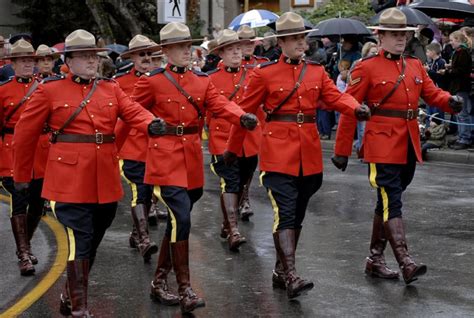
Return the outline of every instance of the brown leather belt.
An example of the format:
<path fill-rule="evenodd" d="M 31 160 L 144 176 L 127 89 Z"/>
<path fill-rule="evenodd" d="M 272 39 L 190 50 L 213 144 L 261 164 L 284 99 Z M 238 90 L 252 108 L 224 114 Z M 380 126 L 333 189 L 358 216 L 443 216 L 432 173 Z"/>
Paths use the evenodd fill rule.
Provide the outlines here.
<path fill-rule="evenodd" d="M 14 134 L 15 128 L 9 127 L 4 127 L 2 130 L 3 134 Z M 42 134 L 46 134 L 51 130 L 45 128 L 41 133 Z"/>
<path fill-rule="evenodd" d="M 195 134 L 199 132 L 199 127 L 197 126 L 190 126 L 186 127 L 181 125 L 175 126 L 167 125 L 165 131 L 162 135 L 171 135 L 180 136 L 190 134 Z"/>
<path fill-rule="evenodd" d="M 298 114 L 267 114 L 266 122 L 267 121 L 268 122 L 272 121 L 287 122 L 295 122 L 299 124 L 308 123 L 309 123 L 315 124 L 316 119 L 316 115 L 309 115 L 301 113 L 296 113 Z"/>
<path fill-rule="evenodd" d="M 51 135 L 51 143 L 61 142 L 70 143 L 94 143 L 96 144 L 111 143 L 115 142 L 115 135 L 105 135 L 101 133 L 97 133 L 93 135 L 71 134 L 67 134 Z"/>
<path fill-rule="evenodd" d="M 417 119 L 417 118 L 419 114 L 419 109 L 399 110 L 384 109 L 376 108 L 372 108 L 371 111 L 371 115 L 374 116 L 378 116 L 391 117 L 400 118 L 408 120 L 412 120 Z"/>

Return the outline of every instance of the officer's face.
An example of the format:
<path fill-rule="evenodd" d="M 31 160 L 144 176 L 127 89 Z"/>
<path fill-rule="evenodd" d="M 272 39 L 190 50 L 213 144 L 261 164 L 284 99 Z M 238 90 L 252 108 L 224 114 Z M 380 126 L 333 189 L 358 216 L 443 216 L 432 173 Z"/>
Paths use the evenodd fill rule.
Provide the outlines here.
<path fill-rule="evenodd" d="M 33 74 L 35 63 L 34 59 L 30 57 L 22 57 L 20 58 L 16 58 L 12 59 L 12 67 L 15 71 L 15 75 L 21 77 L 29 77 L 33 75 Z"/>
<path fill-rule="evenodd" d="M 38 69 L 38 72 L 42 74 L 47 73 L 52 73 L 53 65 L 54 67 L 53 58 L 48 56 L 49 57 L 38 58 L 36 62 L 36 65 Z"/>
<path fill-rule="evenodd" d="M 70 69 L 71 73 L 85 79 L 90 79 L 96 76 L 98 70 L 99 62 L 99 57 L 96 52 L 90 51 L 86 51 L 84 52 L 73 52 L 71 56 L 66 59 L 67 64 Z"/>
<path fill-rule="evenodd" d="M 184 67 L 189 66 L 191 62 L 191 42 L 184 42 L 186 43 L 181 43 L 169 45 L 163 47 L 163 52 L 167 57 L 169 63 L 177 66 Z"/>
<path fill-rule="evenodd" d="M 240 66 L 242 58 L 242 49 L 240 45 L 241 44 L 233 44 L 225 47 L 220 50 L 219 54 L 225 66 L 237 67 Z"/>
<path fill-rule="evenodd" d="M 134 64 L 136 70 L 142 73 L 144 73 L 152 70 L 153 68 L 152 59 L 151 54 L 152 56 L 152 51 L 141 51 L 143 52 L 139 52 L 131 54 L 130 58 Z"/>
<path fill-rule="evenodd" d="M 399 55 L 403 53 L 405 49 L 407 41 L 407 31 L 384 31 L 379 33 L 379 39 L 382 48 L 386 51 L 390 53 Z"/>
<path fill-rule="evenodd" d="M 241 43 L 241 47 L 243 56 L 249 56 L 253 55 L 255 48 L 255 42 L 249 41 L 245 41 Z"/>
<path fill-rule="evenodd" d="M 307 47 L 305 36 L 304 34 L 299 34 L 293 35 L 283 37 L 278 39 L 279 46 L 280 46 L 284 55 L 290 58 L 295 59 L 301 58 L 304 54 Z"/>

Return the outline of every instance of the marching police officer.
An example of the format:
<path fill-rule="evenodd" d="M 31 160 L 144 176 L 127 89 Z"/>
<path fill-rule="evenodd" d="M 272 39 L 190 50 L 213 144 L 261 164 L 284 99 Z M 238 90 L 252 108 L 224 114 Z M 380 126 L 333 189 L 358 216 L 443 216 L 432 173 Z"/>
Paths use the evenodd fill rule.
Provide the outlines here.
<path fill-rule="evenodd" d="M 97 249 L 107 229 L 113 221 L 117 207 L 117 202 L 123 195 L 120 179 L 118 154 L 113 133 L 118 116 L 132 127 L 144 132 L 148 130 L 152 133 L 155 128 L 152 114 L 130 99 L 113 80 L 96 78 L 99 60 L 97 53 L 106 49 L 97 47 L 94 36 L 89 32 L 79 29 L 68 35 L 65 41 L 65 60 L 70 70 L 68 76 L 58 76 L 47 79 L 39 86 L 17 124 L 14 137 L 14 173 L 15 187 L 19 190 L 27 189 L 31 178 L 31 168 L 33 164 L 33 155 L 30 150 L 36 143 L 46 121 L 52 131 L 51 144 L 44 180 L 43 196 L 51 201 L 52 208 L 59 222 L 65 227 L 69 245 L 66 292 L 61 297 L 60 313 L 76 317 L 91 317 L 87 304 L 88 275 L 95 258 Z"/>
<path fill-rule="evenodd" d="M 172 265 L 174 269 L 179 289 L 179 301 L 183 314 L 205 305 L 204 301 L 195 294 L 190 285 L 189 262 L 189 250 L 190 214 L 193 204 L 202 196 L 203 186 L 203 161 L 200 135 L 202 124 L 202 116 L 206 110 L 233 123 L 251 129 L 255 128 L 257 121 L 254 115 L 244 113 L 239 106 L 220 95 L 206 74 L 189 70 L 192 40 L 188 26 L 173 21 L 160 30 L 161 49 L 169 61 L 166 69 L 157 69 L 147 75 L 140 78 L 135 87 L 133 98 L 162 120 L 162 133 L 149 139 L 145 177 L 146 183 L 155 185 L 154 192 L 160 200 L 167 208 L 169 213 L 166 231 L 161 244 L 155 276 L 151 284 L 151 296 L 166 304 L 176 304 L 176 297 L 169 292 L 166 279 Z"/>
<path fill-rule="evenodd" d="M 310 198 L 319 188 L 322 182 L 322 156 L 318 133 L 315 124 L 315 113 L 319 98 L 332 108 L 350 116 L 365 120 L 370 114 L 367 108 L 359 105 L 356 100 L 349 95 L 340 93 L 325 72 L 321 65 L 302 59 L 306 45 L 304 34 L 312 30 L 305 30 L 303 17 L 295 13 L 287 11 L 276 21 L 277 39 L 283 53 L 279 60 L 261 64 L 254 70 L 240 105 L 244 111 L 255 112 L 262 103 L 267 116 L 264 127 L 259 156 L 262 183 L 267 189 L 274 211 L 273 237 L 277 255 L 277 259 L 272 279 L 274 286 L 287 290 L 287 295 L 291 299 L 314 287 L 313 282 L 303 279 L 296 273 L 295 262 L 295 251 L 299 239 L 307 205 Z M 240 152 L 246 131 L 233 126 L 224 158 L 229 165 Z"/>
<path fill-rule="evenodd" d="M 370 244 L 370 255 L 367 260 L 365 273 L 373 276 L 389 279 L 398 278 L 398 274 L 386 266 L 384 255 L 384 251 L 388 239 L 407 285 L 419 277 L 427 272 L 427 266 L 415 263 L 408 253 L 402 217 L 402 194 L 413 179 L 417 161 L 421 162 L 420 136 L 417 119 L 418 113 L 418 101 L 421 96 L 429 105 L 437 105 L 445 111 L 459 111 L 462 106 L 461 99 L 437 88 L 427 74 L 418 58 L 402 55 L 406 45 L 406 32 L 416 28 L 407 27 L 405 14 L 396 8 L 389 8 L 380 15 L 379 26 L 371 27 L 377 31 L 381 47 L 379 54 L 360 61 L 351 73 L 347 92 L 353 96 L 360 102 L 366 102 L 371 109 L 372 116 L 366 125 L 362 153 L 365 161 L 369 164 L 369 179 L 371 186 L 377 189 L 377 201 L 373 221 L 372 236 Z M 345 170 L 352 147 L 352 142 L 357 123 L 347 116 L 343 115 L 340 120 L 336 140 L 335 155 L 332 162 L 340 169 Z"/>
<path fill-rule="evenodd" d="M 48 77 L 54 75 L 53 69 L 56 61 L 60 56 L 60 53 L 54 52 L 51 48 L 44 44 L 40 44 L 37 48 L 35 55 L 36 65 L 37 71 L 36 76 L 39 81 Z"/>
<path fill-rule="evenodd" d="M 145 171 L 145 166 L 148 138 L 146 133 L 140 132 L 136 129 L 131 129 L 120 151 L 119 156 L 123 161 L 121 166 L 123 175 L 130 186 L 132 195 L 131 204 L 131 209 L 133 224 L 133 228 L 129 240 L 130 247 L 134 248 L 138 248 L 145 262 L 149 262 L 151 255 L 157 253 L 158 248 L 155 243 L 150 241 L 147 221 L 151 203 L 152 195 L 152 186 L 143 183 Z M 114 77 L 124 92 L 129 96 L 131 95 L 135 84 L 144 73 L 151 71 L 154 67 L 150 60 L 153 53 L 159 50 L 159 46 L 144 35 L 135 35 L 130 41 L 128 50 L 124 51 L 120 56 L 124 59 L 130 58 L 134 64 L 133 68 L 124 73 L 118 74 Z M 119 122 L 116 128 L 119 131 L 124 122 Z"/>

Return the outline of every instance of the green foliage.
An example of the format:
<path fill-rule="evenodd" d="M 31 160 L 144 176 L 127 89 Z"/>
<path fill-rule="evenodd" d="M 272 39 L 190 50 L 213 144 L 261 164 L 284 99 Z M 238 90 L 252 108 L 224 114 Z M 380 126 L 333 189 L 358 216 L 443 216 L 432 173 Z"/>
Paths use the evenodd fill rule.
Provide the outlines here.
<path fill-rule="evenodd" d="M 330 0 L 320 8 L 309 11 L 298 12 L 307 19 L 314 24 L 327 19 L 340 17 L 347 18 L 354 18 L 366 24 L 367 24 L 371 17 L 375 15 L 375 13 L 371 7 L 369 0 Z"/>

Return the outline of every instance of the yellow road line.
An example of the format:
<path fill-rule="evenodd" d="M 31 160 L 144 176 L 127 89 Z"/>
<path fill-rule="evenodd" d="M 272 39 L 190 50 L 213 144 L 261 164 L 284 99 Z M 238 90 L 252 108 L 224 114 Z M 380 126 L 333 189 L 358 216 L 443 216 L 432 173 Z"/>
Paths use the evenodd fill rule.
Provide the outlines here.
<path fill-rule="evenodd" d="M 48 273 L 44 277 L 29 293 L 24 296 L 6 311 L 0 314 L 0 318 L 16 317 L 26 310 L 42 296 L 46 293 L 62 274 L 65 268 L 66 264 L 68 251 L 67 240 L 64 229 L 57 220 L 49 216 L 42 217 L 42 219 L 49 227 L 55 236 L 57 247 L 57 251 L 55 260 Z"/>

